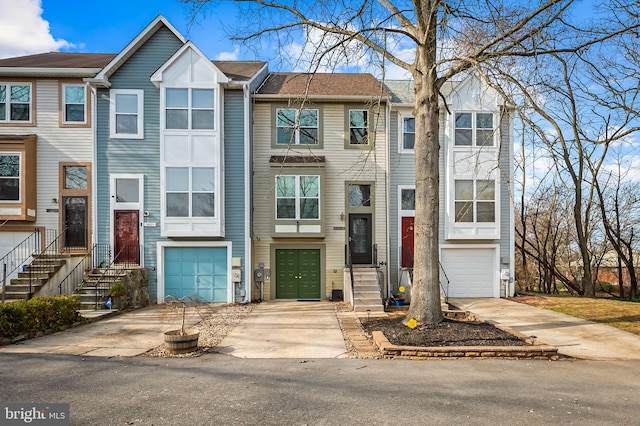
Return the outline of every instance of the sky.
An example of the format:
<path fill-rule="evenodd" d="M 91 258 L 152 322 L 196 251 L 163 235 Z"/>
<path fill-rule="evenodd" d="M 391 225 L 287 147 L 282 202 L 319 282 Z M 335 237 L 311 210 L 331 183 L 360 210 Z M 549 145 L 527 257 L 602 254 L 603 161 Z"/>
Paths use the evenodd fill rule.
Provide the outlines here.
<path fill-rule="evenodd" d="M 223 2 L 217 9 L 220 13 L 214 16 L 210 13 L 206 17 L 201 16 L 195 24 L 191 25 L 187 6 L 177 0 L 110 0 L 106 2 L 89 2 L 85 0 L 0 0 L 0 58 L 18 56 L 55 51 L 95 53 L 117 53 L 124 47 L 149 23 L 159 14 L 164 15 L 174 27 L 188 39 L 193 41 L 210 59 L 230 60 L 239 59 L 255 60 L 251 52 L 235 47 L 222 29 L 221 19 L 217 16 L 237 16 L 236 6 Z"/>

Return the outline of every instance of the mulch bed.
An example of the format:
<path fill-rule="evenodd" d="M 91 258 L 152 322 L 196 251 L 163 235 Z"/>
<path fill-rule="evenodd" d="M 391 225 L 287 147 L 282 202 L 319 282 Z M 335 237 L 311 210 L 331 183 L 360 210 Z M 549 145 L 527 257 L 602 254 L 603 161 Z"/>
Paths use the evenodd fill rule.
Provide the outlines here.
<path fill-rule="evenodd" d="M 362 320 L 362 326 L 369 336 L 374 331 L 381 331 L 391 344 L 405 346 L 437 347 L 458 346 L 524 346 L 528 344 L 518 337 L 500 329 L 489 323 L 454 320 L 446 318 L 440 323 L 433 325 L 420 325 L 412 330 L 402 323 L 405 315 L 398 315 L 391 318 Z"/>

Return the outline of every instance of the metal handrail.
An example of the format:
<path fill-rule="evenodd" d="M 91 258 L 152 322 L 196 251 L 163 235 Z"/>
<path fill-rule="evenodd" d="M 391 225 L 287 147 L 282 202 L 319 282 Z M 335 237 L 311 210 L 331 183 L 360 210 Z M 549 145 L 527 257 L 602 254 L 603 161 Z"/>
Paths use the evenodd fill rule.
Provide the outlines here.
<path fill-rule="evenodd" d="M 100 301 L 108 292 L 115 282 L 119 278 L 123 275 L 123 269 L 118 267 L 113 266 L 117 263 L 123 266 L 131 266 L 130 262 L 121 262 L 119 259 L 123 253 L 129 253 L 129 249 L 135 248 L 140 254 L 139 246 L 132 246 L 124 245 L 116 255 L 111 260 L 109 264 L 95 283 L 95 308 L 97 309 Z M 102 281 L 105 277 L 109 278 L 105 281 Z M 105 282 L 109 285 L 101 285 Z M 98 293 L 102 292 L 102 294 Z"/>
<path fill-rule="evenodd" d="M 111 246 L 108 244 L 100 244 L 94 243 L 92 247 L 86 255 L 82 259 L 59 284 L 59 294 L 64 295 L 72 294 L 84 281 L 85 275 L 88 270 L 95 268 L 110 262 L 111 258 Z"/>
<path fill-rule="evenodd" d="M 448 290 L 449 284 L 450 282 L 445 270 L 441 262 L 439 260 L 439 265 L 445 277 L 447 285 L 446 286 L 446 291 L 442 284 L 442 282 L 441 281 L 440 286 L 444 294 L 445 299 L 445 303 L 448 303 Z"/>
<path fill-rule="evenodd" d="M 3 265 L 3 270 L 8 264 L 13 265 L 11 269 L 7 268 L 6 274 L 3 279 L 11 275 L 22 266 L 26 264 L 28 260 L 32 257 L 33 253 L 37 252 L 42 245 L 41 236 L 41 228 L 36 228 L 33 232 L 17 245 L 3 257 L 0 260 L 0 265 Z"/>
<path fill-rule="evenodd" d="M 27 266 L 29 279 L 29 289 L 28 300 L 33 296 L 34 269 L 36 277 L 40 278 L 40 274 L 42 270 L 46 270 L 46 266 L 40 264 L 43 258 L 48 254 L 56 254 L 69 251 L 68 247 L 63 251 L 59 250 L 59 242 L 65 234 L 68 228 L 66 228 L 59 234 L 41 251 L 32 255 L 32 260 L 31 265 Z"/>

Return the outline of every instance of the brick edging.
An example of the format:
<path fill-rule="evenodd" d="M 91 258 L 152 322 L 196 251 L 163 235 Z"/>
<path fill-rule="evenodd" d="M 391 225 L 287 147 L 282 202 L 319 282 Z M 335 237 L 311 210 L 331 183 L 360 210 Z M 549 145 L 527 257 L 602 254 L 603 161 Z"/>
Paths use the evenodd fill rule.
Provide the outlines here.
<path fill-rule="evenodd" d="M 390 343 L 384 334 L 380 331 L 372 331 L 372 337 L 376 345 L 384 358 L 393 359 L 410 359 L 415 360 L 438 359 L 484 359 L 491 358 L 514 359 L 527 359 L 556 360 L 560 358 L 556 347 L 536 342 L 532 345 L 524 346 L 462 346 L 440 347 L 422 347 L 394 345 Z"/>

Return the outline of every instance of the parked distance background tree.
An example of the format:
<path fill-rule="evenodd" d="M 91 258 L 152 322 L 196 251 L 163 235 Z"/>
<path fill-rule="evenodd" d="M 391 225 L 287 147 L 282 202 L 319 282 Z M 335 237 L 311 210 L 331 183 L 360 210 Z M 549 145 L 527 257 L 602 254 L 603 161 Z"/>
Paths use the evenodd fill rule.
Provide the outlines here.
<path fill-rule="evenodd" d="M 405 70 L 415 82 L 415 168 L 416 172 L 414 242 L 414 270 L 411 303 L 407 316 L 421 323 L 436 323 L 442 320 L 439 271 L 439 119 L 442 85 L 469 72 L 477 71 L 501 90 L 514 104 L 538 99 L 537 87 L 526 82 L 518 87 L 519 78 L 528 76 L 522 69 L 532 72 L 549 57 L 557 62 L 539 69 L 552 76 L 563 75 L 562 68 L 554 70 L 559 60 L 576 56 L 638 29 L 637 3 L 623 0 L 607 3 L 605 13 L 597 16 L 594 3 L 569 0 L 528 1 L 516 2 L 504 0 L 412 0 L 236 0 L 239 8 L 238 19 L 229 24 L 229 16 L 225 17 L 231 36 L 260 52 L 266 51 L 265 46 L 275 49 L 280 59 L 293 58 L 294 69 L 312 72 L 351 66 L 378 66 L 377 77 L 384 78 L 385 70 L 393 66 Z M 180 0 L 190 6 L 192 15 L 216 13 L 216 0 Z M 522 114 L 545 112 L 544 108 L 538 110 L 529 102 Z M 547 127 L 534 128 L 528 118 L 529 127 L 539 138 Z M 577 224 L 576 231 L 582 239 L 582 229 L 589 224 Z M 585 175 L 576 175 L 573 182 L 581 182 Z"/>

